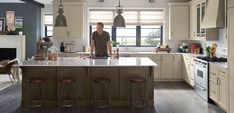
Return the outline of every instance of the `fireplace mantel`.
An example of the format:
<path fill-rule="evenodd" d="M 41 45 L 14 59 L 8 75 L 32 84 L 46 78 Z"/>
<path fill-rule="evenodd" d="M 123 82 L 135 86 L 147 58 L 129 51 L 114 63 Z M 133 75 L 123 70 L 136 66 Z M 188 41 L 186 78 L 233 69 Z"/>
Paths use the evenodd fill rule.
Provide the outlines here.
<path fill-rule="evenodd" d="M 25 36 L 13 35 L 0 35 L 0 48 L 16 48 L 16 56 L 19 60 L 21 63 L 24 59 L 25 61 L 25 51 L 26 45 L 25 40 Z"/>

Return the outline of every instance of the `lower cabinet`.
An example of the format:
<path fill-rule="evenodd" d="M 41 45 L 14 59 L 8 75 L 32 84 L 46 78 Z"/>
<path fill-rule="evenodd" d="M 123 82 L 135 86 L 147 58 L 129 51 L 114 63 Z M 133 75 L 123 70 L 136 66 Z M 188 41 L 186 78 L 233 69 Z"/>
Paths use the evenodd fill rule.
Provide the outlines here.
<path fill-rule="evenodd" d="M 173 60 L 174 56 L 172 55 L 162 55 L 161 64 L 161 78 L 166 79 L 172 79 L 173 77 L 173 70 L 174 64 L 173 66 L 174 62 L 174 58 Z"/>
<path fill-rule="evenodd" d="M 228 103 L 227 99 L 228 95 L 228 81 L 227 77 L 228 77 L 227 73 L 227 69 L 219 66 L 215 64 L 210 64 L 209 67 L 210 65 L 209 72 L 210 72 L 209 77 L 209 98 L 211 99 L 222 108 L 226 111 L 227 111 L 227 107 Z"/>
<path fill-rule="evenodd" d="M 183 58 L 183 80 L 189 84 L 190 86 L 194 87 L 194 75 L 195 71 L 194 66 L 194 57 L 188 55 L 184 55 Z"/>

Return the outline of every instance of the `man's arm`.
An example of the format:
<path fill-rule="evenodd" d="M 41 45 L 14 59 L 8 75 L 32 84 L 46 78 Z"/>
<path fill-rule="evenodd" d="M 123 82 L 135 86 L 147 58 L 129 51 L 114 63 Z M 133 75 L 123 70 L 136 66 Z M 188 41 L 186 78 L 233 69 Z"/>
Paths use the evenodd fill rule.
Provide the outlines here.
<path fill-rule="evenodd" d="M 94 40 L 92 40 L 91 43 L 91 50 L 90 57 L 93 57 L 93 52 L 95 45 L 94 44 Z"/>
<path fill-rule="evenodd" d="M 107 41 L 107 45 L 109 53 L 109 55 L 112 55 L 112 46 L 110 41 Z"/>

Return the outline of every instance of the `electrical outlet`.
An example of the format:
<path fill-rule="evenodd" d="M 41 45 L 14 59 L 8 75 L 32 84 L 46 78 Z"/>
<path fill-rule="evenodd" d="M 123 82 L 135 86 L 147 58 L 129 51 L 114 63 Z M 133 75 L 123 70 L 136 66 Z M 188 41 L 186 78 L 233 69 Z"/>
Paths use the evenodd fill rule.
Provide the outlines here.
<path fill-rule="evenodd" d="M 223 47 L 222 47 L 220 49 L 220 53 L 224 55 L 227 55 L 227 51 L 228 53 L 227 48 Z"/>

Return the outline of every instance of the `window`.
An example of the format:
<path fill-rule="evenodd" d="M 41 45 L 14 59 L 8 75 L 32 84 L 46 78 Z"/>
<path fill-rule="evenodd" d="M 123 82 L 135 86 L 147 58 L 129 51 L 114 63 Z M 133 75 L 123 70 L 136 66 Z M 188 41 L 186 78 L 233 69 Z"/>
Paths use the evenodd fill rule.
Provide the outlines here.
<path fill-rule="evenodd" d="M 160 26 L 141 26 L 141 46 L 152 46 L 159 45 L 161 44 L 162 34 L 162 27 Z"/>
<path fill-rule="evenodd" d="M 53 15 L 51 14 L 45 14 L 43 19 L 44 27 L 44 34 L 45 32 L 44 36 L 47 37 L 52 37 L 53 33 Z"/>
<path fill-rule="evenodd" d="M 120 46 L 136 46 L 136 26 L 127 26 L 124 28 L 117 28 L 116 31 L 116 41 L 120 43 Z"/>
<path fill-rule="evenodd" d="M 120 46 L 139 47 L 152 46 L 156 46 L 162 44 L 163 31 L 164 15 L 164 11 L 161 9 L 144 10 L 132 9 L 125 9 L 122 14 L 123 15 L 125 19 L 126 27 L 124 28 L 113 28 L 111 27 L 113 23 L 114 17 L 117 15 L 115 10 L 109 9 L 91 9 L 90 12 L 89 22 L 91 27 L 90 28 L 91 34 L 94 30 L 95 32 L 96 23 L 99 22 L 103 22 L 108 28 L 105 27 L 104 30 L 108 31 L 112 36 L 111 35 L 112 39 L 113 40 L 120 43 Z"/>

